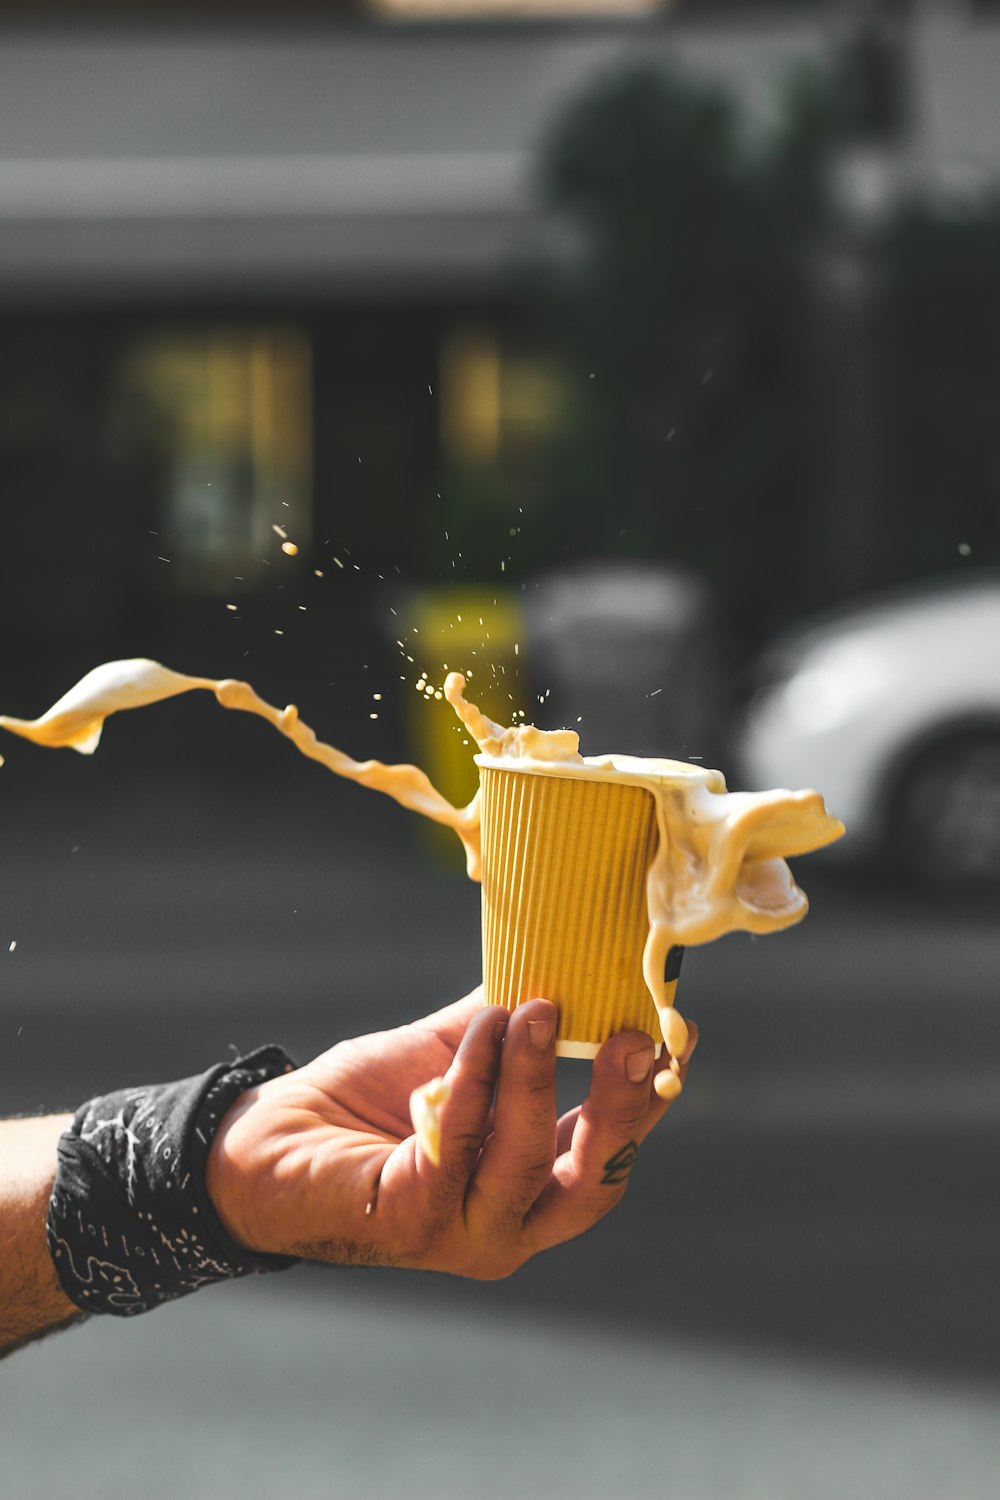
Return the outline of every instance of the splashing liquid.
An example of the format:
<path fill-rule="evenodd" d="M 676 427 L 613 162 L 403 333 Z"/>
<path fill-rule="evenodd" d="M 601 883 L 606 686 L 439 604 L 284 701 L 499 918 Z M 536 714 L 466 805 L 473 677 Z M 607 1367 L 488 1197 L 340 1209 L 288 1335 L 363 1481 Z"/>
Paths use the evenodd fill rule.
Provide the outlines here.
<path fill-rule="evenodd" d="M 465 677 L 451 672 L 443 691 L 479 749 L 475 759 L 482 773 L 513 771 L 641 789 L 652 797 L 655 808 L 656 846 L 644 880 L 648 929 L 643 955 L 643 978 L 659 1019 L 663 1039 L 673 1057 L 683 1048 L 682 1024 L 672 1006 L 676 977 L 664 977 L 670 950 L 710 941 L 732 931 L 770 932 L 792 925 L 808 911 L 808 900 L 793 880 L 785 859 L 825 846 L 843 834 L 843 825 L 826 811 L 822 797 L 814 790 L 729 793 L 721 772 L 677 761 L 624 755 L 580 756 L 578 734 L 569 730 L 544 731 L 532 725 L 500 727 L 464 698 Z M 223 707 L 262 716 L 306 755 L 336 774 L 389 795 L 400 804 L 453 829 L 464 844 L 468 876 L 478 881 L 482 876 L 481 792 L 463 809 L 453 806 L 415 765 L 360 761 L 320 741 L 292 704 L 280 710 L 263 701 L 246 682 L 186 676 L 144 659 L 108 663 L 91 671 L 40 718 L 32 721 L 0 716 L 0 727 L 47 747 L 69 747 L 87 755 L 97 748 L 106 718 L 121 710 L 152 704 L 191 690 L 210 690 Z"/>

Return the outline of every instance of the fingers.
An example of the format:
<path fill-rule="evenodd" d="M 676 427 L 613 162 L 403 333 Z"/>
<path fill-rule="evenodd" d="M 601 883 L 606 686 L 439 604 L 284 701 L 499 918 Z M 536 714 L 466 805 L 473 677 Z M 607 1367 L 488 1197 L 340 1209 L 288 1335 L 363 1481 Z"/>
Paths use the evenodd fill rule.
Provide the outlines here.
<path fill-rule="evenodd" d="M 686 1021 L 687 1037 L 685 1047 L 678 1060 L 679 1066 L 677 1074 L 672 1070 L 672 1060 L 668 1054 L 662 1053 L 660 1058 L 654 1065 L 652 1074 L 654 1091 L 669 1104 L 680 1093 L 689 1060 L 698 1042 L 698 1028 L 692 1020 Z M 557 1156 L 562 1156 L 572 1148 L 573 1137 L 582 1107 L 576 1106 L 559 1119 L 557 1129 Z M 655 1100 L 650 1103 L 654 1111 L 650 1124 L 650 1129 L 666 1111 L 658 1108 Z"/>
<path fill-rule="evenodd" d="M 556 1152 L 555 1032 L 557 1016 L 555 1005 L 541 999 L 521 1003 L 510 1017 L 502 1049 L 495 1107 L 493 1132 L 481 1156 L 466 1202 L 466 1216 L 471 1232 L 486 1239 L 499 1238 L 519 1230 L 536 1199 L 549 1180 Z"/>
<path fill-rule="evenodd" d="M 418 1146 L 418 1168 L 423 1158 L 433 1169 L 432 1188 L 436 1207 L 440 1210 L 461 1202 L 471 1173 L 478 1159 L 489 1125 L 503 1037 L 508 1023 L 508 1012 L 498 1007 L 480 1008 L 472 1015 L 445 1080 L 448 1094 L 440 1109 L 439 1165 L 433 1161 L 433 1154 Z"/>
<path fill-rule="evenodd" d="M 650 1038 L 641 1032 L 625 1032 L 605 1043 L 595 1061 L 589 1094 L 582 1107 L 570 1150 L 570 1159 L 575 1175 L 590 1187 L 625 1185 L 637 1148 L 653 1123 L 647 1121 L 651 1106 L 651 1085 L 654 1062 L 654 1049 Z"/>
<path fill-rule="evenodd" d="M 570 1150 L 574 1133 L 581 1111 L 581 1106 L 577 1106 L 558 1119 L 557 1128 L 557 1158 Z"/>
<path fill-rule="evenodd" d="M 398 1263 L 431 1266 L 486 1280 L 509 1274 L 533 1254 L 584 1232 L 617 1203 L 624 1193 L 642 1141 L 670 1106 L 654 1089 L 658 1076 L 675 1076 L 668 1054 L 656 1065 L 652 1040 L 644 1031 L 623 1032 L 606 1043 L 595 1060 L 588 1099 L 556 1125 L 555 1007 L 547 1001 L 532 999 L 511 1013 L 489 1006 L 471 1016 L 440 1093 L 440 1165 L 435 1168 L 424 1142 L 411 1138 L 401 1143 L 385 1162 L 377 1204 L 383 1242 L 394 1245 Z M 692 1024 L 676 1069 L 682 1081 L 698 1033 Z"/>
<path fill-rule="evenodd" d="M 546 1248 L 585 1231 L 619 1201 L 624 1192 L 643 1141 L 672 1102 L 654 1093 L 654 1074 L 670 1071 L 670 1059 L 665 1053 L 655 1067 L 652 1040 L 643 1032 L 624 1032 L 607 1041 L 595 1060 L 590 1092 L 580 1108 L 567 1150 L 556 1162 L 551 1181 L 539 1198 L 527 1224 L 534 1249 Z M 682 1076 L 698 1035 L 692 1024 L 683 1062 L 679 1062 Z"/>

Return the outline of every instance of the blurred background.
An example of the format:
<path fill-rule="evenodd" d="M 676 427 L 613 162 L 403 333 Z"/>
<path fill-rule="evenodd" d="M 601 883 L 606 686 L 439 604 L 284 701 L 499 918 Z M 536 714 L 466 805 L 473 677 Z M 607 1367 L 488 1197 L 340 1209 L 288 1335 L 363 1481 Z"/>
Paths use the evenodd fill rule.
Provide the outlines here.
<path fill-rule="evenodd" d="M 123 1329 L 90 1325 L 20 1356 L 0 1373 L 4 1463 L 10 1496 L 349 1493 L 354 1496 L 639 1496 L 658 1484 L 686 1497 L 994 1496 L 1000 1467 L 997 1149 L 1000 836 L 1000 6 L 991 0 L 673 0 L 262 0 L 86 5 L 4 0 L 0 24 L 0 711 L 33 718 L 99 661 L 145 655 L 201 676 L 241 676 L 354 756 L 417 760 L 454 799 L 471 795 L 476 774 L 449 709 L 424 688 L 459 666 L 488 714 L 579 729 L 582 751 L 652 753 L 722 765 L 732 786 L 817 785 L 850 829 L 841 845 L 797 869 L 814 903 L 805 926 L 763 942 L 740 936 L 687 955 L 678 998 L 704 1037 L 683 1101 L 644 1151 L 622 1210 L 583 1239 L 493 1287 L 397 1272 L 299 1270 L 258 1286 L 234 1285 Z M 112 721 L 93 760 L 4 740 L 0 1113 L 72 1106 L 101 1089 L 199 1071 L 230 1049 L 278 1039 L 303 1059 L 341 1037 L 422 1015 L 479 981 L 478 898 L 451 846 L 396 807 L 307 763 L 269 729 L 195 695 Z M 567 1105 L 586 1091 L 585 1065 L 563 1064 Z"/>

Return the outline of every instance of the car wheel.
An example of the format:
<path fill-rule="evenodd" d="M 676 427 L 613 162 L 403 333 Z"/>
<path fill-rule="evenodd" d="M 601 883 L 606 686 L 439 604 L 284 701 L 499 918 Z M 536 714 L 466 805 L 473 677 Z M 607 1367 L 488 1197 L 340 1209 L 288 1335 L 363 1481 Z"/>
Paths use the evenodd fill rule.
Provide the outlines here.
<path fill-rule="evenodd" d="M 942 740 L 923 752 L 908 768 L 898 787 L 890 830 L 892 851 L 901 867 L 926 883 L 1000 884 L 1000 730 L 971 731 Z"/>

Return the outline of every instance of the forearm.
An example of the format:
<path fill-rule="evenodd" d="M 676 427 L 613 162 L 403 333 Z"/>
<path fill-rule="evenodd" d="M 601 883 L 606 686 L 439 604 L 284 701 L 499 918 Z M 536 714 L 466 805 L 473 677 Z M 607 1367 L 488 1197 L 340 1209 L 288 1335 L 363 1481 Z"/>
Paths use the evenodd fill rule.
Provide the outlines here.
<path fill-rule="evenodd" d="M 62 1292 L 46 1243 L 46 1214 L 57 1166 L 57 1142 L 72 1120 L 70 1114 L 25 1119 L 0 1121 L 0 1357 L 15 1347 L 80 1316 L 79 1310 Z"/>

